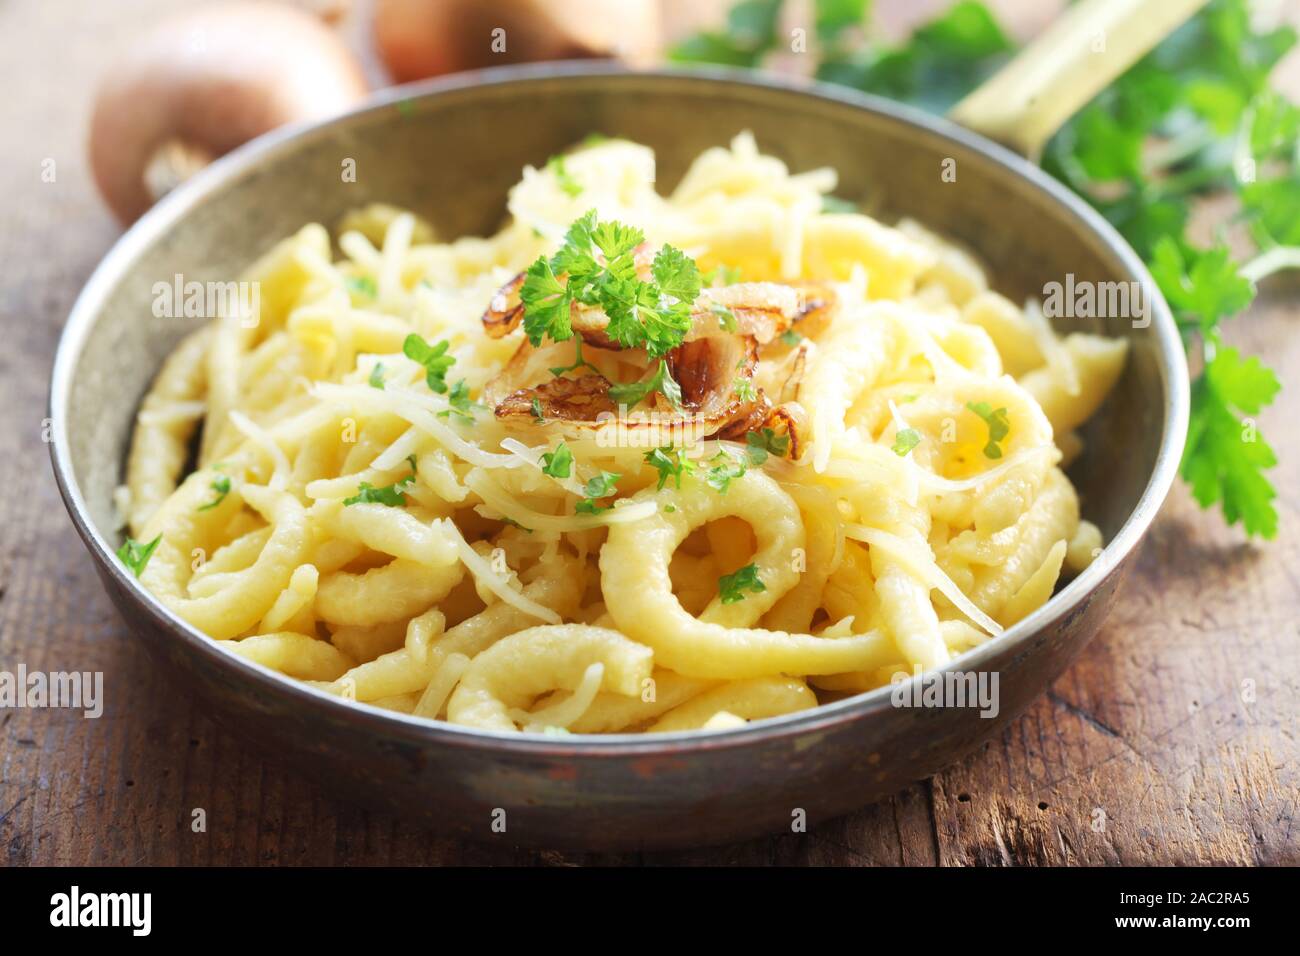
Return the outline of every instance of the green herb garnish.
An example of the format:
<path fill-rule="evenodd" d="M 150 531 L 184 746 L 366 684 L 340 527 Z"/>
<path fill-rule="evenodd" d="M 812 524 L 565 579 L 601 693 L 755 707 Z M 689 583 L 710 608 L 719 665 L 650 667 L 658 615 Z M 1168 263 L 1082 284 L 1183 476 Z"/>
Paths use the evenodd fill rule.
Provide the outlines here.
<path fill-rule="evenodd" d="M 746 437 L 747 453 L 752 465 L 756 467 L 761 466 L 766 460 L 769 454 L 779 457 L 783 457 L 788 453 L 790 440 L 788 435 L 777 435 L 772 428 L 764 428 L 760 431 L 747 433 Z"/>
<path fill-rule="evenodd" d="M 896 432 L 895 439 L 891 447 L 893 452 L 900 457 L 905 457 L 918 445 L 922 437 L 919 431 L 911 427 L 900 429 Z"/>
<path fill-rule="evenodd" d="M 564 442 L 560 441 L 555 450 L 542 455 L 542 471 L 549 476 L 559 479 L 566 479 L 570 477 L 571 473 L 573 458 L 571 451 Z"/>
<path fill-rule="evenodd" d="M 708 462 L 711 466 L 706 475 L 706 483 L 721 494 L 725 494 L 732 480 L 743 477 L 746 472 L 745 464 L 727 451 L 721 451 Z"/>
<path fill-rule="evenodd" d="M 414 482 L 417 474 L 417 464 L 415 454 L 406 458 L 412 469 L 411 474 L 387 486 L 376 487 L 363 480 L 359 485 L 357 494 L 344 499 L 344 506 L 366 503 L 380 504 L 392 507 L 403 507 L 406 503 L 405 490 Z"/>
<path fill-rule="evenodd" d="M 983 450 L 984 455 L 990 459 L 1001 459 L 1003 452 L 998 443 L 1005 439 L 1010 430 L 1010 425 L 1007 407 L 1002 407 L 995 410 L 986 402 L 967 402 L 966 407 L 986 422 L 988 429 L 988 440 Z"/>
<path fill-rule="evenodd" d="M 372 277 L 366 276 L 360 277 L 345 277 L 345 283 L 350 291 L 362 297 L 373 299 L 377 296 L 377 286 L 375 281 Z"/>
<path fill-rule="evenodd" d="M 666 244 L 653 259 L 650 281 L 639 278 L 634 252 L 645 240 L 642 230 L 613 221 L 600 223 L 593 209 L 570 226 L 561 249 L 552 258 L 539 257 L 528 270 L 520 294 L 525 309 L 524 328 L 531 343 L 537 347 L 546 336 L 559 343 L 573 336 L 569 312 L 574 302 L 601 309 L 608 318 L 607 334 L 625 348 L 645 348 L 654 359 L 680 344 L 691 325 L 691 306 L 699 292 L 702 278 L 693 260 Z"/>
<path fill-rule="evenodd" d="M 737 331 L 738 325 L 737 320 L 733 312 L 726 306 L 718 302 L 712 302 L 709 307 L 713 315 L 718 319 L 719 325 L 726 332 L 733 333 Z"/>
<path fill-rule="evenodd" d="M 231 479 L 225 475 L 218 475 L 212 482 L 210 486 L 213 491 L 217 493 L 217 497 L 213 500 L 199 507 L 197 510 L 202 511 L 206 511 L 215 508 L 222 503 L 229 493 L 232 486 Z"/>
<path fill-rule="evenodd" d="M 561 190 L 571 197 L 576 197 L 582 193 L 583 187 L 567 170 L 565 159 L 564 155 L 556 155 L 551 157 L 547 164 L 547 168 L 556 178 Z"/>
<path fill-rule="evenodd" d="M 683 475 L 695 472 L 695 463 L 686 457 L 686 449 L 678 447 L 666 446 L 652 450 L 644 455 L 644 460 L 659 471 L 657 490 L 662 490 L 670 478 L 675 480 L 676 487 L 680 489 Z"/>
<path fill-rule="evenodd" d="M 137 542 L 129 536 L 115 554 L 133 574 L 138 579 L 161 541 L 162 537 L 161 533 L 148 543 Z"/>
<path fill-rule="evenodd" d="M 447 355 L 450 343 L 446 340 L 441 340 L 431 345 L 416 333 L 410 333 L 403 342 L 403 351 L 405 355 L 425 368 L 428 387 L 436 393 L 446 393 L 448 388 L 445 378 L 447 372 L 456 361 L 454 357 Z"/>
<path fill-rule="evenodd" d="M 719 592 L 722 604 L 729 604 L 743 600 L 746 596 L 745 592 L 756 593 L 765 591 L 766 587 L 759 576 L 756 564 L 752 563 L 729 575 L 725 575 L 719 578 Z"/>
<path fill-rule="evenodd" d="M 601 471 L 598 475 L 588 480 L 584 488 L 585 497 L 577 502 L 575 506 L 575 512 L 581 514 L 590 514 L 594 515 L 611 509 L 612 505 L 608 506 L 599 504 L 596 499 L 607 497 L 616 493 L 616 482 L 621 478 L 620 474 Z"/>
<path fill-rule="evenodd" d="M 368 384 L 372 387 L 381 390 L 385 390 L 384 367 L 382 363 L 376 363 L 371 370 L 368 380 Z"/>
<path fill-rule="evenodd" d="M 634 407 L 654 392 L 659 392 L 665 396 L 674 408 L 681 408 L 682 396 L 679 384 L 673 379 L 664 360 L 660 360 L 656 373 L 640 381 L 610 386 L 608 394 L 613 401 L 630 409 Z"/>
<path fill-rule="evenodd" d="M 437 416 L 445 418 L 454 415 L 463 420 L 471 423 L 475 422 L 474 411 L 486 408 L 471 399 L 467 382 L 462 379 L 452 385 L 448 394 L 449 409 L 439 412 Z"/>

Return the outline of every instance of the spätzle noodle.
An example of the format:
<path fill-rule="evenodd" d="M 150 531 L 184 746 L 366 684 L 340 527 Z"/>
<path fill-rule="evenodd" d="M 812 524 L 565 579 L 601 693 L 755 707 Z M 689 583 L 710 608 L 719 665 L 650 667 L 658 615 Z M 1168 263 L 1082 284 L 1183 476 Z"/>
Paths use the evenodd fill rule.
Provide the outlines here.
<path fill-rule="evenodd" d="M 567 734 L 727 730 L 884 685 L 896 674 L 936 667 L 996 636 L 1050 599 L 1061 574 L 1081 572 L 1104 544 L 1060 466 L 1081 451 L 1079 427 L 1102 403 L 1124 369 L 1125 342 L 1053 330 L 1034 301 L 1020 307 L 993 290 L 977 258 L 911 221 L 893 227 L 857 213 L 823 212 L 837 177 L 829 168 L 793 174 L 745 134 L 700 156 L 671 196 L 656 193 L 654 153 L 632 142 L 606 139 L 571 152 L 563 168 L 528 168 L 508 196 L 509 222 L 496 236 L 443 242 L 414 214 L 377 204 L 347 217 L 340 236 L 310 224 L 266 252 L 244 277 L 258 286 L 256 314 L 224 314 L 180 342 L 142 403 L 119 500 L 133 540 L 157 544 L 137 576 L 166 607 L 229 651 L 343 700 L 489 732 Z M 624 316 L 601 279 L 574 279 L 588 267 L 655 291 Z M 597 235 L 589 261 L 579 258 L 586 229 Z"/>

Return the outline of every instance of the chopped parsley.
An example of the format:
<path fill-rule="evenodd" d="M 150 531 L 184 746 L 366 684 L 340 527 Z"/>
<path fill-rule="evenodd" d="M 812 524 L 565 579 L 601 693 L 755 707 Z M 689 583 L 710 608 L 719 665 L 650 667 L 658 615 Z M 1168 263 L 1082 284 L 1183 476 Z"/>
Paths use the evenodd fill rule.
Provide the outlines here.
<path fill-rule="evenodd" d="M 711 466 L 706 475 L 706 483 L 720 494 L 726 493 L 732 480 L 742 478 L 746 472 L 746 466 L 742 461 L 726 451 L 721 451 L 708 462 Z"/>
<path fill-rule="evenodd" d="M 539 397 L 534 396 L 531 400 L 530 405 L 532 416 L 537 424 L 545 424 L 546 419 L 544 417 Z"/>
<path fill-rule="evenodd" d="M 683 474 L 689 475 L 695 471 L 695 463 L 686 457 L 685 448 L 666 446 L 652 450 L 644 455 L 644 460 L 659 471 L 657 490 L 662 490 L 670 478 L 674 480 L 677 488 L 681 487 Z"/>
<path fill-rule="evenodd" d="M 661 392 L 674 408 L 681 408 L 682 396 L 680 387 L 670 373 L 664 360 L 660 360 L 655 374 L 637 382 L 612 385 L 607 393 L 613 401 L 630 409 L 634 407 L 654 392 Z"/>
<path fill-rule="evenodd" d="M 448 394 L 448 400 L 451 407 L 438 413 L 439 417 L 446 418 L 453 415 L 472 424 L 475 420 L 474 412 L 485 407 L 471 399 L 467 382 L 463 378 L 452 385 Z"/>
<path fill-rule="evenodd" d="M 780 335 L 780 340 L 786 345 L 790 347 L 796 347 L 805 337 L 792 327 L 788 329 Z"/>
<path fill-rule="evenodd" d="M 370 386 L 377 389 L 385 390 L 384 367 L 383 363 L 376 363 L 371 370 L 368 380 Z"/>
<path fill-rule="evenodd" d="M 450 343 L 446 340 L 441 340 L 431 345 L 416 333 L 410 333 L 403 342 L 403 351 L 405 355 L 425 368 L 428 387 L 436 393 L 446 393 L 448 388 L 445 378 L 447 372 L 456 361 L 454 357 L 447 355 Z"/>
<path fill-rule="evenodd" d="M 162 539 L 162 533 L 148 543 L 137 542 L 129 536 L 115 554 L 133 574 L 138 579 Z"/>
<path fill-rule="evenodd" d="M 574 370 L 581 367 L 586 367 L 600 375 L 599 369 L 584 358 L 582 352 L 582 338 L 579 336 L 574 338 L 575 350 L 575 360 L 572 364 L 567 366 L 551 367 L 549 370 L 553 376 L 559 377 L 570 371 Z"/>
<path fill-rule="evenodd" d="M 719 592 L 722 604 L 736 603 L 746 598 L 746 591 L 752 593 L 759 593 L 765 591 L 766 587 L 759 576 L 756 564 L 752 563 L 739 569 L 732 574 L 719 577 Z"/>
<path fill-rule="evenodd" d="M 222 503 L 229 493 L 232 486 L 231 479 L 225 475 L 218 475 L 212 482 L 210 486 L 213 491 L 217 493 L 217 497 L 213 500 L 199 507 L 197 510 L 202 511 L 206 511 L 215 508 Z"/>
<path fill-rule="evenodd" d="M 771 427 L 755 432 L 750 432 L 746 434 L 747 453 L 751 463 L 756 467 L 760 466 L 766 461 L 769 454 L 784 458 L 789 449 L 790 440 L 788 435 L 777 435 Z"/>
<path fill-rule="evenodd" d="M 576 197 L 582 193 L 583 187 L 567 170 L 565 159 L 564 155 L 556 155 L 551 157 L 547 164 L 547 168 L 556 178 L 561 190 L 571 197 Z"/>
<path fill-rule="evenodd" d="M 733 333 L 737 331 L 738 327 L 737 319 L 731 309 L 719 302 L 712 302 L 709 307 L 711 313 L 718 319 L 719 325 L 726 332 Z"/>
<path fill-rule="evenodd" d="M 374 299 L 377 295 L 377 286 L 375 281 L 372 277 L 366 276 L 360 277 L 346 277 L 345 282 L 350 291 L 364 298 Z"/>
<path fill-rule="evenodd" d="M 742 377 L 738 377 L 733 384 L 733 392 L 741 401 L 750 402 L 755 400 L 757 396 L 751 379 Z"/>
<path fill-rule="evenodd" d="M 391 485 L 376 487 L 363 480 L 359 485 L 357 494 L 344 499 L 344 506 L 365 503 L 381 504 L 392 507 L 403 507 L 406 502 L 404 491 L 415 481 L 417 468 L 415 454 L 406 458 L 412 469 L 411 474 Z"/>
<path fill-rule="evenodd" d="M 895 439 L 891 447 L 893 452 L 900 457 L 906 457 L 919 443 L 922 436 L 918 430 L 909 427 L 900 429 L 896 432 Z"/>
<path fill-rule="evenodd" d="M 560 441 L 556 448 L 553 452 L 543 453 L 541 460 L 543 473 L 551 477 L 559 479 L 565 479 L 570 477 L 572 470 L 573 457 L 571 452 L 564 441 Z"/>
<path fill-rule="evenodd" d="M 620 474 L 601 471 L 598 475 L 588 480 L 584 488 L 585 497 L 577 502 L 575 506 L 575 512 L 579 514 L 589 514 L 594 515 L 611 509 L 613 505 L 602 505 L 598 503 L 597 499 L 608 497 L 616 492 L 616 483 L 621 478 Z"/>
<path fill-rule="evenodd" d="M 988 429 L 988 441 L 984 447 L 983 452 L 988 459 L 1001 459 L 1003 452 L 999 444 L 1009 434 L 1010 428 L 1007 407 L 1002 407 L 995 410 L 986 402 L 968 402 L 966 407 L 986 422 Z"/>

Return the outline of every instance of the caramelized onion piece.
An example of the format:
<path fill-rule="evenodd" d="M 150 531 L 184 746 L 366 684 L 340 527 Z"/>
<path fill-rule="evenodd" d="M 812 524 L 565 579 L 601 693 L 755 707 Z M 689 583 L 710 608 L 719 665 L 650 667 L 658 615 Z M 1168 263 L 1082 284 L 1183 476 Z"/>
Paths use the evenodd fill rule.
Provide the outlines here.
<path fill-rule="evenodd" d="M 809 430 L 809 425 L 806 411 L 799 403 L 791 401 L 782 403 L 771 410 L 757 430 L 770 427 L 775 435 L 787 437 L 789 442 L 785 457 L 793 461 L 799 460 L 806 449 Z"/>
<path fill-rule="evenodd" d="M 526 277 L 525 273 L 521 272 L 503 286 L 495 293 L 481 319 L 488 336 L 495 339 L 503 338 L 517 328 L 523 317 L 524 308 L 519 294 Z"/>
<path fill-rule="evenodd" d="M 793 318 L 793 323 L 800 334 L 808 338 L 817 339 L 826 330 L 838 307 L 838 298 L 833 288 L 823 283 L 812 281 L 796 281 L 790 285 L 802 293 L 801 311 Z"/>
<path fill-rule="evenodd" d="M 604 377 L 596 374 L 588 374 L 575 378 L 556 378 L 533 387 L 519 389 L 506 396 L 497 403 L 494 410 L 496 417 L 503 420 L 520 419 L 536 421 L 538 411 L 545 421 L 555 420 L 596 424 L 600 415 L 615 413 L 616 407 L 608 395 L 610 384 Z"/>

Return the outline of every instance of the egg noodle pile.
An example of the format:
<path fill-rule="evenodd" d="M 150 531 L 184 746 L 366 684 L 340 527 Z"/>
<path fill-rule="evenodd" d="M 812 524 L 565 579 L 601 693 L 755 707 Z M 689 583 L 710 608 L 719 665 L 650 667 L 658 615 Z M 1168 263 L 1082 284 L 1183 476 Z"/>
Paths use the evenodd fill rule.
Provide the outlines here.
<path fill-rule="evenodd" d="M 1033 303 L 1021 308 L 990 289 L 976 260 L 910 221 L 891 228 L 829 200 L 837 179 L 829 168 L 793 175 L 747 136 L 702 153 L 668 199 L 656 193 L 654 153 L 626 140 L 594 140 L 524 177 L 509 193 L 509 222 L 495 237 L 439 242 L 417 216 L 384 206 L 365 207 L 340 224 L 335 258 L 327 229 L 313 223 L 271 249 L 245 276 L 261 289 L 258 315 L 224 314 L 179 344 L 142 405 L 119 503 L 132 535 L 120 554 L 158 601 L 228 650 L 345 699 L 474 728 L 559 734 L 714 729 L 810 708 L 946 662 L 1044 604 L 1061 576 L 1086 567 L 1102 543 L 1060 467 L 1081 450 L 1075 429 L 1098 407 L 1124 367 L 1125 343 L 1086 334 L 1056 335 Z M 519 326 L 520 273 L 557 251 L 586 214 L 643 231 L 636 268 L 649 277 L 649 255 L 685 253 L 650 305 L 716 319 L 658 365 L 655 350 L 602 340 L 600 309 L 564 301 L 556 315 L 580 334 L 561 341 L 533 335 L 531 308 Z M 693 306 L 673 294 L 691 273 L 703 280 Z M 619 384 L 653 385 L 607 412 Z"/>

